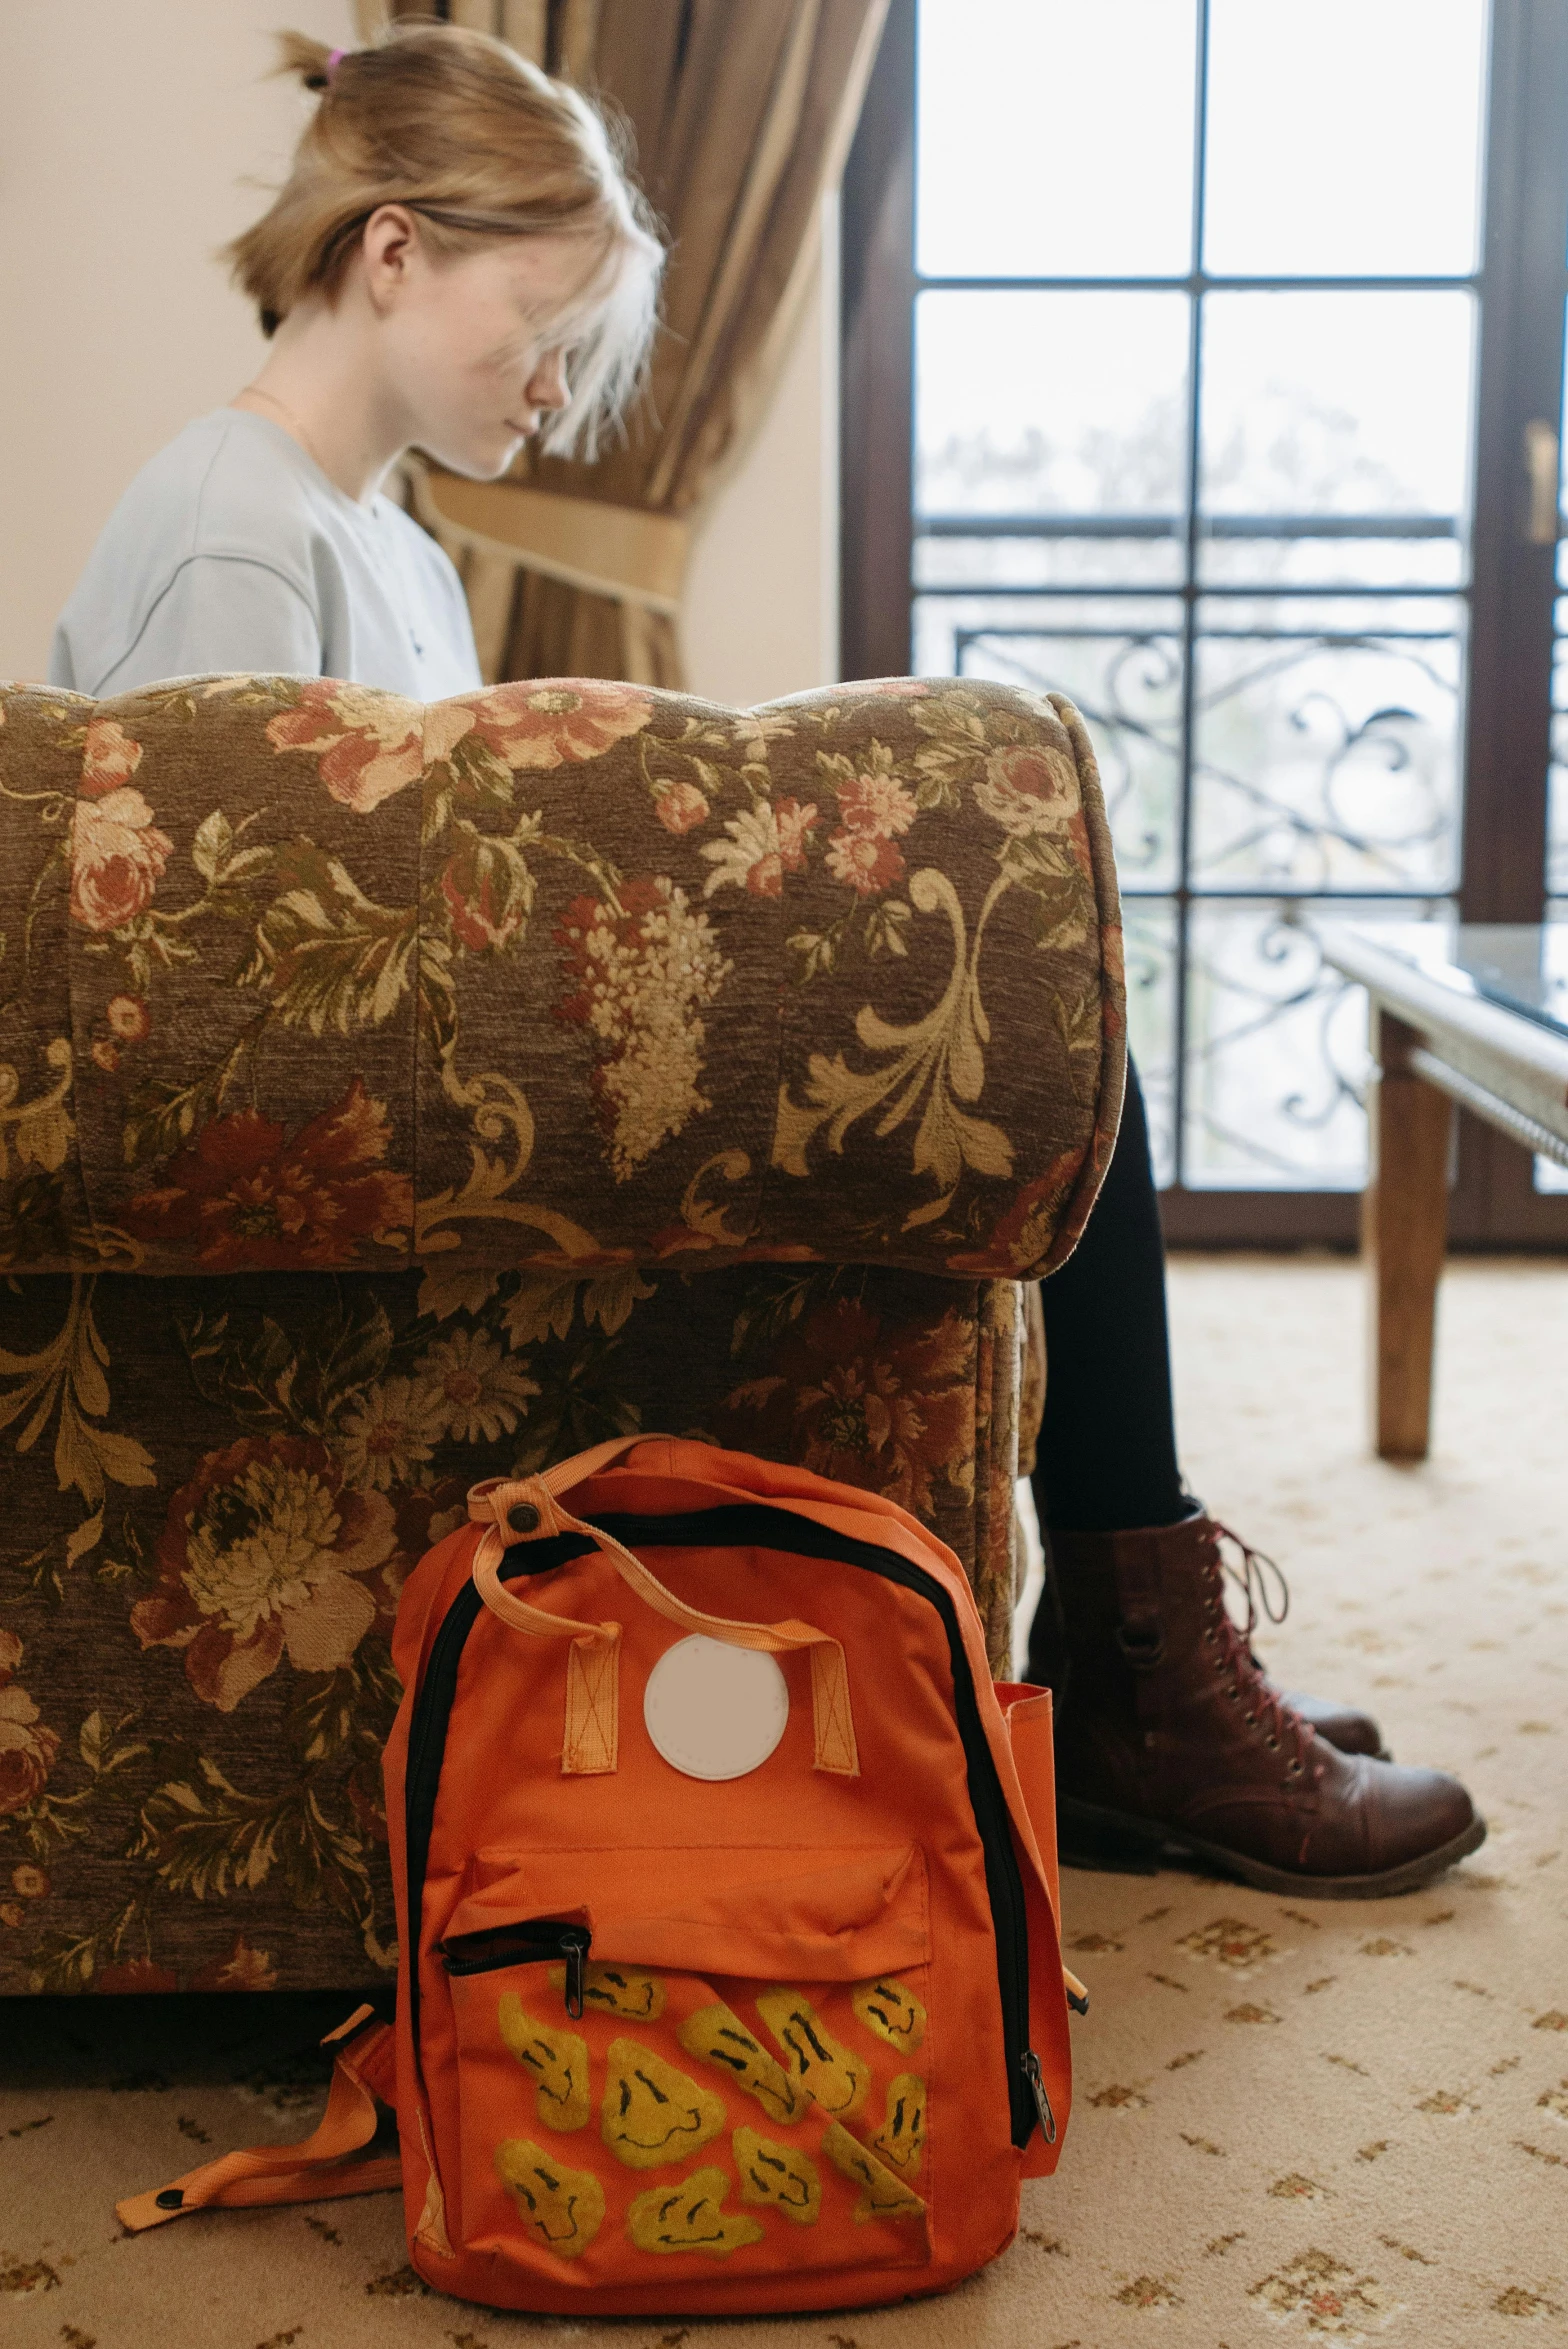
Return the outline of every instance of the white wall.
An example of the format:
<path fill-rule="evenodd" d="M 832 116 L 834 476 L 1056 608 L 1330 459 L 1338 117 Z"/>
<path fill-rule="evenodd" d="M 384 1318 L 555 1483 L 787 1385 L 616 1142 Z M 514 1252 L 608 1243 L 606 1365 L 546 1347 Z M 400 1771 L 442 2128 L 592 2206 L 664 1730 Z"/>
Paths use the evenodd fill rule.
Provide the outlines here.
<path fill-rule="evenodd" d="M 278 180 L 311 102 L 292 83 L 266 80 L 272 29 L 288 24 L 337 44 L 353 40 L 350 0 L 0 0 L 0 582 L 0 677 L 42 678 L 54 620 L 115 500 L 136 470 L 192 417 L 220 404 L 255 373 L 266 344 L 211 252 L 265 205 L 256 181 Z M 685 642 L 694 687 L 721 700 L 758 700 L 832 678 L 836 662 L 833 330 L 837 290 L 819 277 L 762 432 L 709 515 L 694 555 Z"/>
<path fill-rule="evenodd" d="M 692 554 L 681 633 L 692 688 L 718 700 L 747 705 L 838 679 L 838 351 L 837 206 L 832 199 L 824 208 L 823 258 L 804 297 L 801 321 L 766 416 L 738 469 L 729 477 L 706 515 Z"/>
<path fill-rule="evenodd" d="M 43 677 L 53 622 L 113 504 L 134 472 L 191 418 L 223 402 L 255 373 L 266 346 L 248 309 L 210 253 L 262 210 L 266 197 L 240 177 L 280 179 L 310 102 L 293 83 L 267 80 L 272 28 L 288 24 L 339 44 L 353 38 L 348 0 L 6 0 L 0 6 L 0 337 L 0 676 Z"/>

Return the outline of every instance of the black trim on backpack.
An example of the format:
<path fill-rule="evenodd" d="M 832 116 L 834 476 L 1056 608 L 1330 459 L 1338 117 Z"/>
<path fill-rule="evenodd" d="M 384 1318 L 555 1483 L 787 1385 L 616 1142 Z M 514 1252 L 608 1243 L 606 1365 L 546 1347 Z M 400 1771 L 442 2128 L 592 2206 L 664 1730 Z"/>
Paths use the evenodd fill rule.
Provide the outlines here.
<path fill-rule="evenodd" d="M 995 1939 L 1013 2145 L 1026 2146 L 1039 2118 L 1024 2064 L 1028 2046 L 1028 1935 L 1023 1884 L 1011 1838 L 1009 1811 L 980 1717 L 972 1673 L 952 1598 L 934 1576 L 881 1546 L 863 1542 L 765 1502 L 744 1502 L 674 1515 L 607 1513 L 592 1520 L 627 1546 L 740 1547 L 770 1548 L 864 1569 L 920 1595 L 936 1608 L 946 1632 L 954 1686 L 956 1720 L 965 1755 L 967 1786 L 981 1843 Z M 417 2061 L 420 1953 L 423 1899 L 434 1810 L 462 1650 L 482 1603 L 471 1580 L 456 1594 L 436 1634 L 412 1713 L 405 1779 L 406 1905 L 412 1944 L 408 1971 L 410 2016 Z M 499 1573 L 506 1580 L 548 1573 L 597 1548 L 588 1536 L 571 1533 L 512 1548 L 505 1554 Z"/>

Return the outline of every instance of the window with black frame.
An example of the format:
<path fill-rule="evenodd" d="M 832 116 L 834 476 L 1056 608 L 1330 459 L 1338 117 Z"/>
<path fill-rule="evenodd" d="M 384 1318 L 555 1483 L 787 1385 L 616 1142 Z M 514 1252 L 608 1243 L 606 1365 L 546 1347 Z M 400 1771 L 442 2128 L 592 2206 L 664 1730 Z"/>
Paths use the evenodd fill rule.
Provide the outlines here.
<path fill-rule="evenodd" d="M 1547 888 L 1547 727 L 1565 280 L 1568 119 L 1562 11 L 1539 0 L 1280 0 L 896 0 L 845 191 L 845 668 L 995 677 L 1070 694 L 1088 721 L 1102 766 L 1125 904 L 1131 1025 L 1173 1238 L 1348 1238 L 1365 1168 L 1365 1000 L 1320 961 L 1313 920 L 1346 913 L 1387 928 L 1541 916 Z M 1568 1203 L 1543 1197 L 1477 1133 L 1467 1135 L 1457 1238 L 1568 1236 Z M 1568 897 L 1568 748 L 1551 768 L 1551 892 Z M 1563 603 L 1556 669 L 1568 727 L 1568 600 Z"/>

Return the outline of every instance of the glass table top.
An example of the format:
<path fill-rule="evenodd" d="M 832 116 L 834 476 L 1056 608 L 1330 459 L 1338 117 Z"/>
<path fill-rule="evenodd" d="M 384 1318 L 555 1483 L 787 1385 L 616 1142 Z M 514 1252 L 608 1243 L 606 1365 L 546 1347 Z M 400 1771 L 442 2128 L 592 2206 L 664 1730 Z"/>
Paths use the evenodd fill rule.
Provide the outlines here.
<path fill-rule="evenodd" d="M 1463 925 L 1450 931 L 1433 924 L 1423 932 L 1411 929 L 1378 942 L 1454 990 L 1483 998 L 1524 1016 L 1568 1040 L 1568 922 L 1542 925 Z"/>

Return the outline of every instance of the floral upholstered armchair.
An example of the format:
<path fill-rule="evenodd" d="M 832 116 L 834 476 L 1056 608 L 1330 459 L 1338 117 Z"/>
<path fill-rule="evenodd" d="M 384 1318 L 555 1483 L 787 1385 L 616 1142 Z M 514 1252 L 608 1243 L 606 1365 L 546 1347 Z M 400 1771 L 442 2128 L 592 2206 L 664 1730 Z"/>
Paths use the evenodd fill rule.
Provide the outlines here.
<path fill-rule="evenodd" d="M 1013 1482 L 1040 1400 L 1024 1305 L 1082 1228 L 1115 1134 L 1123 1071 L 1120 923 L 1094 760 L 1071 705 L 987 684 L 894 682 L 836 688 L 745 712 L 618 684 L 531 681 L 424 706 L 327 680 L 229 676 L 179 681 L 102 703 L 38 687 L 0 690 L 0 1427 L 8 1494 L 0 1545 L 0 1990 L 358 1986 L 393 1964 L 378 1755 L 397 1695 L 387 1641 L 402 1578 L 483 1474 L 524 1472 L 616 1432 L 667 1431 L 790 1460 L 895 1497 L 946 1539 L 973 1578 L 996 1665 L 1004 1666 L 1017 1563 Z"/>

